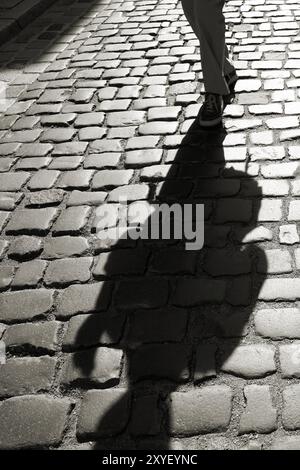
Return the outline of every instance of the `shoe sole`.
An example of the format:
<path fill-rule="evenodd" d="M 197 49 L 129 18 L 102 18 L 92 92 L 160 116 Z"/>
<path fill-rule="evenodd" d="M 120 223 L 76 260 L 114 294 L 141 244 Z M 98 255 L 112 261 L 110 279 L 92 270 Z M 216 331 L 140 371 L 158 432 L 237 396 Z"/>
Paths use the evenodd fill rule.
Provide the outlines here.
<path fill-rule="evenodd" d="M 238 74 L 237 76 L 236 71 L 234 74 L 228 81 L 226 80 L 229 87 L 231 87 L 233 84 L 233 88 L 236 83 L 238 79 Z M 230 72 L 232 73 L 228 75 L 230 75 L 234 72 Z"/>
<path fill-rule="evenodd" d="M 227 83 L 230 91 L 231 92 L 227 95 L 223 95 L 223 100 L 225 105 L 228 105 L 232 103 L 235 98 L 235 86 L 238 80 L 238 78 L 239 77 L 235 76 Z"/>
<path fill-rule="evenodd" d="M 227 95 L 223 95 L 223 101 L 225 106 L 226 106 L 233 103 L 234 100 L 236 95 L 235 94 L 234 90 L 233 92 L 231 92 Z"/>

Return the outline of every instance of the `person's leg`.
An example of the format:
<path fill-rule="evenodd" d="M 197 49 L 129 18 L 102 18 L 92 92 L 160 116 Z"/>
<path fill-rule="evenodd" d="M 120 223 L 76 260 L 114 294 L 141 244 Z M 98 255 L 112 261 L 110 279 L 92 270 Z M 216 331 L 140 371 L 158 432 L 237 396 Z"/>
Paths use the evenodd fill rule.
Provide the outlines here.
<path fill-rule="evenodd" d="M 235 70 L 228 57 L 228 50 L 225 41 L 225 19 L 223 13 L 223 7 L 226 0 L 181 0 L 184 13 L 199 41 L 204 84 L 206 92 L 214 93 L 224 95 L 229 93 L 229 89 L 224 76 Z"/>

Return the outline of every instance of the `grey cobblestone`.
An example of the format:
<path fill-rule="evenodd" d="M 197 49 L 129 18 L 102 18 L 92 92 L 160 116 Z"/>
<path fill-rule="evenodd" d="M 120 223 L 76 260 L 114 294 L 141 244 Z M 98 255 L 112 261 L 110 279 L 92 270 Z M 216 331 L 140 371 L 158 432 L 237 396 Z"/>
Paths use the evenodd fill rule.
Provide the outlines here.
<path fill-rule="evenodd" d="M 20 236 L 12 241 L 9 248 L 8 256 L 11 258 L 21 260 L 33 258 L 37 256 L 41 253 L 42 249 L 42 240 L 36 237 L 29 236 L 23 235 L 25 236 Z"/>
<path fill-rule="evenodd" d="M 50 229 L 54 220 L 57 215 L 57 210 L 53 208 L 48 208 L 44 209 L 28 209 L 20 210 L 14 213 L 6 228 L 6 234 L 27 234 L 25 233 L 35 234 L 33 233 L 40 234 L 47 233 Z"/>
<path fill-rule="evenodd" d="M 282 374 L 284 378 L 300 378 L 300 372 L 299 351 L 299 344 L 295 343 L 296 344 L 288 344 L 280 346 L 280 362 Z"/>
<path fill-rule="evenodd" d="M 300 425 L 300 413 L 299 390 L 299 384 L 291 385 L 285 388 L 283 392 L 284 407 L 283 412 L 283 425 L 285 429 L 290 429 L 294 430 L 299 429 Z"/>
<path fill-rule="evenodd" d="M 60 128 L 56 128 L 58 129 L 48 129 L 44 131 L 41 137 L 41 142 L 63 142 L 72 140 L 76 132 L 74 129 Z"/>
<path fill-rule="evenodd" d="M 40 282 L 43 277 L 44 272 L 46 268 L 46 262 L 39 260 L 32 260 L 21 264 L 16 273 L 12 283 L 12 287 L 35 287 Z"/>
<path fill-rule="evenodd" d="M 114 127 L 119 126 L 131 126 L 138 125 L 144 122 L 146 116 L 144 112 L 140 111 L 135 111 L 125 112 L 126 111 L 123 112 L 108 114 L 107 119 L 107 125 L 110 126 Z"/>
<path fill-rule="evenodd" d="M 90 278 L 90 271 L 92 263 L 92 258 L 86 257 L 81 257 L 80 259 L 70 258 L 61 259 L 55 260 L 50 262 L 45 272 L 44 281 L 46 285 L 59 285 L 70 284 L 76 282 L 82 283 L 87 282 Z"/>
<path fill-rule="evenodd" d="M 89 183 L 95 171 L 91 170 L 74 170 L 72 171 L 64 172 L 56 183 L 56 187 L 66 189 L 73 189 L 71 188 L 84 189 L 89 188 Z"/>
<path fill-rule="evenodd" d="M 53 187 L 60 174 L 59 171 L 53 170 L 40 170 L 34 174 L 27 185 L 30 190 L 38 190 L 49 189 Z"/>
<path fill-rule="evenodd" d="M 55 145 L 54 148 L 53 152 L 53 156 L 58 156 L 63 155 L 61 156 L 68 155 L 80 155 L 84 153 L 87 147 L 87 142 L 69 142 L 65 143 L 60 143 Z"/>
<path fill-rule="evenodd" d="M 111 289 L 111 285 L 101 282 L 88 285 L 74 285 L 69 287 L 63 291 L 58 302 L 58 314 L 62 316 L 71 316 L 77 313 L 88 313 L 100 310 L 106 310 L 110 299 Z M 101 305 L 98 305 L 98 298 L 101 294 Z"/>
<path fill-rule="evenodd" d="M 267 336 L 271 337 L 275 339 L 285 338 L 298 338 L 300 334 L 299 331 L 299 313 L 298 309 L 292 308 L 280 308 L 276 309 L 272 309 L 260 310 L 256 313 L 255 318 L 255 323 L 257 332 L 263 336 Z"/>
<path fill-rule="evenodd" d="M 225 108 L 223 126 L 206 132 L 195 123 L 203 98 L 203 77 L 198 42 L 184 17 L 179 0 L 158 0 L 117 3 L 110 0 L 90 2 L 57 0 L 38 20 L 0 49 L 0 81 L 8 84 L 7 101 L 0 114 L 0 260 L 0 333 L 9 354 L 1 383 L 0 448 L 109 448 L 108 441 L 116 448 L 148 447 L 177 449 L 290 449 L 299 447 L 299 325 L 300 269 L 299 226 L 300 209 L 299 162 L 299 9 L 296 3 L 258 1 L 225 1 L 227 43 L 239 76 L 234 102 Z M 115 240 L 116 208 L 120 197 L 128 198 L 130 224 L 140 201 L 205 203 L 204 248 L 196 251 L 185 251 L 178 240 Z"/>
<path fill-rule="evenodd" d="M 66 399 L 59 399 L 51 398 L 45 395 L 33 396 L 35 395 L 28 395 L 23 397 L 16 397 L 6 400 L 1 403 L 1 430 L 0 445 L 2 449 L 27 448 L 39 446 L 50 446 L 59 444 L 62 440 L 64 428 L 70 409 L 71 402 Z"/>
<path fill-rule="evenodd" d="M 232 396 L 230 388 L 223 386 L 208 386 L 199 391 L 181 392 L 175 392 L 170 395 L 171 407 L 171 421 L 170 430 L 172 434 L 194 435 L 200 433 L 219 432 L 227 428 L 229 424 L 231 413 L 231 404 Z M 211 408 L 215 408 L 213 414 Z"/>
<path fill-rule="evenodd" d="M 52 237 L 45 241 L 43 254 L 43 258 L 50 259 L 60 258 L 72 256 L 79 256 L 83 254 L 87 251 L 89 247 L 88 243 L 86 239 L 82 237 L 61 236 L 59 237 Z"/>
<path fill-rule="evenodd" d="M 77 429 L 78 436 L 85 440 L 99 436 L 112 436 L 117 434 L 122 431 L 125 427 L 129 418 L 129 412 L 130 398 L 126 390 L 127 389 L 113 389 L 111 390 L 89 390 L 85 395 L 82 402 Z M 113 406 L 117 406 L 112 416 L 108 417 L 107 415 Z M 99 428 L 99 422 L 102 422 L 102 426 Z"/>
<path fill-rule="evenodd" d="M 95 350 L 84 351 L 68 354 L 62 373 L 62 379 L 63 383 L 68 383 L 78 380 L 86 380 L 101 384 L 106 384 L 117 383 L 119 379 L 122 355 L 123 353 L 121 350 L 102 347 Z M 93 365 L 87 378 L 84 370 L 84 364 L 89 363 L 91 358 L 93 358 Z"/>
<path fill-rule="evenodd" d="M 267 279 L 264 284 L 261 290 L 259 295 L 259 299 L 267 301 L 274 300 L 296 300 L 299 298 L 300 278 L 286 278 L 284 279 Z"/>
<path fill-rule="evenodd" d="M 80 191 L 74 190 L 70 195 L 69 199 L 67 201 L 67 206 L 80 206 L 84 205 L 93 206 L 97 206 L 101 205 L 104 201 L 107 195 L 108 194 L 103 191 L 94 191 L 90 192 L 84 191 Z"/>
<path fill-rule="evenodd" d="M 269 433 L 277 428 L 276 418 L 277 418 L 276 410 L 273 406 L 269 387 L 265 385 L 247 385 L 244 389 L 245 397 L 247 401 L 246 408 L 241 417 L 239 431 L 241 434 L 253 432 L 262 433 Z"/>
<path fill-rule="evenodd" d="M 151 283 L 144 281 L 124 281 L 119 284 L 115 296 L 116 306 L 121 310 L 137 308 L 155 308 L 160 307 L 166 304 L 168 293 L 168 285 L 166 280 L 157 280 L 153 279 Z"/>
<path fill-rule="evenodd" d="M 53 291 L 44 289 L 33 290 L 25 290 L 17 292 L 0 293 L 1 321 L 8 322 L 31 319 L 37 316 L 40 316 L 48 312 L 51 308 L 53 304 Z"/>
<path fill-rule="evenodd" d="M 2 257 L 7 249 L 8 245 L 8 242 L 4 240 L 0 240 L 0 257 Z"/>
<path fill-rule="evenodd" d="M 113 170 L 115 171 L 107 170 L 103 170 L 95 173 L 92 184 L 92 189 L 99 189 L 119 186 L 123 185 L 127 185 L 133 177 L 133 170 Z"/>
<path fill-rule="evenodd" d="M 22 144 L 18 149 L 16 153 L 16 155 L 22 158 L 29 157 L 43 157 L 49 154 L 53 147 L 52 144 L 46 143 L 36 143 L 32 144 Z"/>
<path fill-rule="evenodd" d="M 8 360 L 6 364 L 1 366 L 0 374 L 1 379 L 0 396 L 5 397 L 35 393 L 39 391 L 48 391 L 50 388 L 54 377 L 56 360 L 47 356 L 39 358 L 17 358 Z"/>
<path fill-rule="evenodd" d="M 258 272 L 264 272 L 265 268 L 265 257 L 267 262 L 267 272 L 271 274 L 290 273 L 293 271 L 292 266 L 292 259 L 288 251 L 284 251 L 279 249 L 272 250 L 266 250 L 264 255 L 258 264 Z"/>
<path fill-rule="evenodd" d="M 0 180 L 1 190 L 4 191 L 17 191 L 21 189 L 28 180 L 30 177 L 30 173 L 24 172 L 17 172 L 19 173 L 5 174 L 0 174 Z"/>
<path fill-rule="evenodd" d="M 50 189 L 46 190 L 42 190 L 37 192 L 30 193 L 25 200 L 26 207 L 34 206 L 39 207 L 44 206 L 59 205 L 63 201 L 65 193 L 59 189 Z"/>
<path fill-rule="evenodd" d="M 88 346 L 93 346 L 102 344 L 105 345 L 117 343 L 120 340 L 125 320 L 125 316 L 121 314 L 113 314 L 111 311 L 106 314 L 100 315 L 94 314 L 86 315 L 76 315 L 70 319 L 63 343 L 65 348 L 75 349 Z M 82 329 L 87 321 L 90 322 L 95 327 L 85 331 L 85 334 L 82 334 Z"/>
<path fill-rule="evenodd" d="M 14 275 L 15 267 L 5 266 L 4 267 L 0 267 L 0 290 L 5 290 L 11 283 Z"/>
<path fill-rule="evenodd" d="M 57 350 L 59 345 L 59 339 L 58 335 L 59 329 L 59 322 L 53 321 L 46 321 L 33 324 L 25 323 L 17 324 L 9 326 L 6 330 L 3 338 L 8 348 L 28 348 L 40 351 L 53 352 Z"/>
<path fill-rule="evenodd" d="M 85 206 L 80 206 L 76 207 L 70 207 L 61 213 L 55 223 L 53 230 L 53 234 L 76 234 L 80 232 L 84 227 L 90 212 L 89 207 Z"/>
<path fill-rule="evenodd" d="M 247 378 L 255 378 L 264 376 L 275 372 L 276 368 L 274 358 L 275 351 L 272 346 L 262 345 L 252 345 L 238 346 L 229 358 L 224 360 L 222 368 L 225 372 L 230 373 Z M 227 357 L 229 353 L 225 352 L 225 357 Z"/>
<path fill-rule="evenodd" d="M 298 242 L 299 242 L 299 237 L 297 229 L 297 226 L 293 224 L 288 224 L 290 225 L 284 225 L 279 227 L 279 235 L 280 243 L 290 245 L 292 245 Z"/>

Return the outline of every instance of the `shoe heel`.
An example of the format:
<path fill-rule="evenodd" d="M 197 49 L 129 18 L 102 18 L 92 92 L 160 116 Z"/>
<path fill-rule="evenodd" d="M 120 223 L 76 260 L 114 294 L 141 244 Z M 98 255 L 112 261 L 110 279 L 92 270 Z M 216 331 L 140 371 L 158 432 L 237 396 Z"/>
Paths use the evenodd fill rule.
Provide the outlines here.
<path fill-rule="evenodd" d="M 230 103 L 231 105 L 235 98 L 235 96 L 236 96 L 234 91 L 232 92 L 231 92 L 227 95 L 223 95 L 223 101 L 225 106 L 229 105 Z"/>
<path fill-rule="evenodd" d="M 235 87 L 238 80 L 237 78 L 234 82 L 229 85 L 230 92 L 231 94 L 235 94 Z"/>
<path fill-rule="evenodd" d="M 229 90 L 229 94 L 225 95 L 223 95 L 223 100 L 225 105 L 231 104 L 234 100 L 236 95 L 235 94 L 235 87 L 238 80 L 238 79 L 236 76 L 233 81 L 228 83 Z"/>

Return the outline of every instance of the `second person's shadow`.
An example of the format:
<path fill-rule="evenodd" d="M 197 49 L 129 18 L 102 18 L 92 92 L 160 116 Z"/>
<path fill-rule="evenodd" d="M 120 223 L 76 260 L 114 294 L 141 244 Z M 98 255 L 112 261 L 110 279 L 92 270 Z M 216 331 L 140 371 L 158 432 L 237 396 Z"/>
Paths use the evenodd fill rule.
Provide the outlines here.
<path fill-rule="evenodd" d="M 122 394 L 103 414 L 103 405 L 94 405 L 94 416 L 98 424 L 90 431 L 80 431 L 78 438 L 82 441 L 95 441 L 95 448 L 111 449 L 116 448 L 130 449 L 150 447 L 168 449 L 172 433 L 169 394 L 188 381 L 197 388 L 212 382 L 222 372 L 222 367 L 246 335 L 250 317 L 266 275 L 267 263 L 263 250 L 255 244 L 255 235 L 249 235 L 257 226 L 262 193 L 257 183 L 246 171 L 246 163 L 242 153 L 239 163 L 226 164 L 223 143 L 227 133 L 222 126 L 209 130 L 200 129 L 195 120 L 177 151 L 168 151 L 166 164 L 151 175 L 151 202 L 186 204 L 205 204 L 204 245 L 202 249 L 186 250 L 184 239 L 132 240 L 128 235 L 109 248 L 98 245 L 100 267 L 96 278 L 105 281 L 95 314 L 88 315 L 78 331 L 74 345 L 74 365 L 81 373 L 83 388 L 101 389 L 118 385 L 117 381 L 99 385 L 92 380 L 93 371 L 96 366 L 98 348 L 104 345 L 123 351 L 121 388 Z M 107 308 L 107 295 L 112 299 Z M 230 158 L 229 147 L 226 154 Z M 109 390 L 118 390 L 118 386 Z"/>

